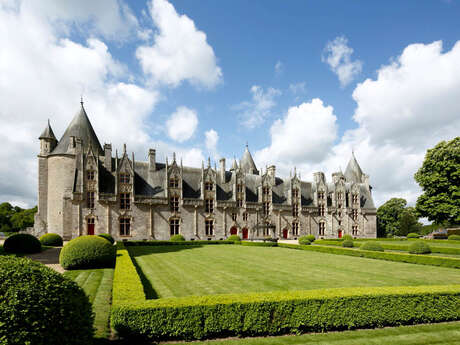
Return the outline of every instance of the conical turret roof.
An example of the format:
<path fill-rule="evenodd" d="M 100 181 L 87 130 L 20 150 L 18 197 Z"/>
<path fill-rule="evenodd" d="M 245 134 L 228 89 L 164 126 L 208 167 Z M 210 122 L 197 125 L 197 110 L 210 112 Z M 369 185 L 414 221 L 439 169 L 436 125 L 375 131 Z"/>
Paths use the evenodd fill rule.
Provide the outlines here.
<path fill-rule="evenodd" d="M 95 154 L 98 155 L 104 154 L 102 148 L 94 130 L 90 122 L 83 105 L 83 102 L 81 102 L 81 109 L 75 116 L 64 133 L 58 144 L 54 150 L 53 150 L 52 154 L 63 154 L 67 153 L 69 146 L 70 141 L 70 137 L 74 136 L 74 137 L 82 139 L 83 143 L 83 151 L 85 152 L 89 149 L 90 145 Z"/>
<path fill-rule="evenodd" d="M 39 138 L 40 139 L 52 139 L 57 141 L 57 140 L 51 127 L 50 124 L 49 119 L 48 122 L 47 126 L 42 133 Z"/>
<path fill-rule="evenodd" d="M 245 151 L 242 158 L 240 162 L 240 168 L 243 172 L 248 173 L 252 171 L 252 173 L 256 174 L 259 172 L 258 171 L 252 157 L 247 145 L 246 146 Z"/>
<path fill-rule="evenodd" d="M 360 183 L 362 182 L 362 179 L 363 173 L 354 155 L 354 152 L 352 152 L 352 156 L 348 164 L 344 174 L 347 181 L 351 182 Z"/>

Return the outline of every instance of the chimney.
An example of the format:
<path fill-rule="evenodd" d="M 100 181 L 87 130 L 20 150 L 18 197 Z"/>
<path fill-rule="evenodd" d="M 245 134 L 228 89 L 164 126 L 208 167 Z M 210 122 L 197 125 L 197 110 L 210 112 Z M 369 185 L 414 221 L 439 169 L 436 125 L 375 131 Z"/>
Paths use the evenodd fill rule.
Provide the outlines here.
<path fill-rule="evenodd" d="M 151 172 L 156 170 L 156 150 L 154 149 L 149 149 L 149 155 L 148 153 L 149 159 L 149 171 Z"/>
<path fill-rule="evenodd" d="M 226 170 L 225 165 L 226 161 L 225 158 L 221 158 L 219 162 L 220 162 L 220 171 L 221 181 L 224 182 L 225 182 L 225 172 Z"/>
<path fill-rule="evenodd" d="M 107 170 L 111 172 L 112 170 L 112 145 L 110 144 L 104 144 L 104 165 Z"/>

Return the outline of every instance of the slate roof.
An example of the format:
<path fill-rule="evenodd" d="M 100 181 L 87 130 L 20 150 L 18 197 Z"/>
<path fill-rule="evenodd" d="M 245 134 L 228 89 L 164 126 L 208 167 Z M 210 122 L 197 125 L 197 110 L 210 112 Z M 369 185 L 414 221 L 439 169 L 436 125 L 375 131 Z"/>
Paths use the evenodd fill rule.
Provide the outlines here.
<path fill-rule="evenodd" d="M 252 169 L 253 173 L 259 174 L 258 173 L 258 171 L 252 157 L 247 145 L 246 146 L 245 151 L 241 160 L 240 164 L 240 168 L 243 172 L 247 173 L 251 172 Z"/>
<path fill-rule="evenodd" d="M 348 164 L 344 175 L 347 181 L 359 183 L 363 182 L 362 181 L 362 179 L 363 173 L 353 153 L 352 152 L 352 156 Z"/>
<path fill-rule="evenodd" d="M 57 140 L 52 129 L 50 125 L 50 121 L 48 119 L 48 123 L 47 126 L 39 137 L 39 139 L 52 139 L 57 141 Z"/>

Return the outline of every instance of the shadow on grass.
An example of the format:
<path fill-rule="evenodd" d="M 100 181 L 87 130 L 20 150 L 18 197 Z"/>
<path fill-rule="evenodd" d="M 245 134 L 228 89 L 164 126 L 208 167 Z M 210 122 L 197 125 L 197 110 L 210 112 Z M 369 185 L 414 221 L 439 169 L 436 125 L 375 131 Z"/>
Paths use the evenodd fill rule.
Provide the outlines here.
<path fill-rule="evenodd" d="M 158 299 L 158 295 L 151 284 L 147 277 L 145 275 L 142 270 L 137 263 L 135 259 L 133 260 L 132 260 L 138 274 L 141 280 L 143 286 L 146 299 Z"/>

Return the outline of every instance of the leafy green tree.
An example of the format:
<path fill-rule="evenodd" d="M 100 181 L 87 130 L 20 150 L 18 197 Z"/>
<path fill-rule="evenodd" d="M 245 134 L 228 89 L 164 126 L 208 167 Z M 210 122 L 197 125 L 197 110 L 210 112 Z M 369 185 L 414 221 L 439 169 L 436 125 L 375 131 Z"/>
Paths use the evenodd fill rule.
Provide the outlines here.
<path fill-rule="evenodd" d="M 407 203 L 406 199 L 400 198 L 392 198 L 378 208 L 377 213 L 377 233 L 378 237 L 383 237 L 392 236 L 396 234 L 399 228 L 399 222 L 400 216 L 403 212 Z"/>
<path fill-rule="evenodd" d="M 7 202 L 5 202 L 0 204 L 0 226 L 3 230 L 1 231 L 9 231 L 11 230 L 11 218 L 14 213 L 14 209 L 12 205 Z M 10 230 L 6 230 L 6 229 L 10 229 Z"/>
<path fill-rule="evenodd" d="M 452 224 L 456 224 L 460 223 L 460 137 L 457 137 L 452 140 L 447 142 L 443 141 L 439 143 L 433 148 L 428 150 L 422 166 L 415 175 L 415 179 L 423 190 L 423 194 L 419 196 L 416 205 L 416 209 L 420 216 L 426 217 L 430 220 L 440 224 L 447 221 Z"/>
<path fill-rule="evenodd" d="M 34 215 L 37 211 L 37 207 L 33 207 L 35 208 L 27 209 L 21 209 L 21 211 L 17 212 L 11 216 L 11 225 L 14 230 L 17 231 L 33 226 L 34 222 Z"/>
<path fill-rule="evenodd" d="M 401 236 L 406 236 L 410 233 L 420 233 L 423 225 L 419 222 L 415 208 L 411 207 L 406 207 L 402 212 L 399 217 L 399 226 L 396 232 L 396 235 Z"/>

